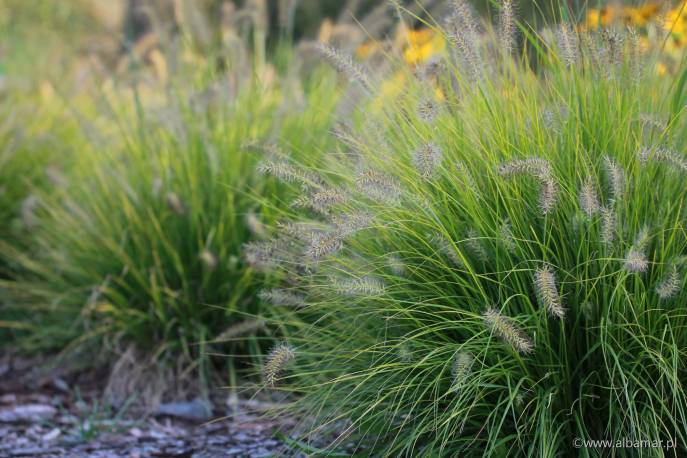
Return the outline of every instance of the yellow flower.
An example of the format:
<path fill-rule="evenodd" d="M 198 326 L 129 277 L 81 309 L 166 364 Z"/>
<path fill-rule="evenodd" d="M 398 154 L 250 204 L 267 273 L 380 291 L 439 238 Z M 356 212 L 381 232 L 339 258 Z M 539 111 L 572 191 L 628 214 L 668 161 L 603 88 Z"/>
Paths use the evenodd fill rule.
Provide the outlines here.
<path fill-rule="evenodd" d="M 622 15 L 625 23 L 638 27 L 645 27 L 651 19 L 655 17 L 659 10 L 659 6 L 655 4 L 648 4 L 641 7 L 628 7 L 623 10 Z"/>
<path fill-rule="evenodd" d="M 421 29 L 419 30 L 409 30 L 406 34 L 407 45 L 403 52 L 403 57 L 407 64 L 414 65 L 425 62 L 445 48 L 445 43 L 443 37 L 430 29 Z"/>
<path fill-rule="evenodd" d="M 590 9 L 587 14 L 585 24 L 587 28 L 597 28 L 601 26 L 606 26 L 613 22 L 618 14 L 617 8 L 609 6 L 607 7 L 603 7 L 600 9 Z"/>
<path fill-rule="evenodd" d="M 668 69 L 666 65 L 662 63 L 658 63 L 656 67 L 656 71 L 657 75 L 662 76 L 666 75 L 668 73 Z"/>

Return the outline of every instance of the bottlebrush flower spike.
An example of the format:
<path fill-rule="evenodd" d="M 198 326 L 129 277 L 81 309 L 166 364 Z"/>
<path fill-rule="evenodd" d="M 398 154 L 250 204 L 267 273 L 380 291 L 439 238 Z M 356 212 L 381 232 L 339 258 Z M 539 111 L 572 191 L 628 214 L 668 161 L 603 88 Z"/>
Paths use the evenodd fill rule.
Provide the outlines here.
<path fill-rule="evenodd" d="M 353 61 L 352 57 L 344 54 L 335 48 L 325 44 L 319 44 L 318 49 L 322 56 L 339 72 L 347 77 L 352 82 L 356 82 L 369 92 L 372 92 L 372 85 L 365 69 L 360 65 Z"/>
<path fill-rule="evenodd" d="M 642 165 L 646 165 L 649 160 L 666 163 L 678 169 L 683 173 L 687 172 L 687 160 L 682 154 L 664 147 L 650 148 L 652 147 L 643 147 L 638 153 L 638 159 Z"/>
<path fill-rule="evenodd" d="M 601 210 L 601 238 L 604 245 L 608 246 L 612 245 L 615 240 L 616 232 L 616 214 L 613 208 L 607 207 L 602 207 Z"/>
<path fill-rule="evenodd" d="M 671 265 L 670 271 L 656 288 L 656 292 L 660 298 L 666 300 L 674 297 L 680 292 L 682 281 L 679 275 L 678 269 L 675 265 Z"/>
<path fill-rule="evenodd" d="M 562 304 L 560 296 L 557 287 L 555 273 L 548 265 L 544 265 L 535 271 L 534 279 L 534 283 L 537 297 L 540 303 L 547 311 L 551 316 L 559 318 L 564 318 L 565 314 L 565 309 Z"/>
<path fill-rule="evenodd" d="M 428 236 L 430 244 L 434 246 L 438 251 L 449 258 L 453 262 L 454 266 L 459 267 L 463 267 L 465 266 L 461 258 L 456 251 L 453 245 L 442 235 L 437 233 Z"/>
<path fill-rule="evenodd" d="M 440 107 L 437 103 L 430 99 L 427 99 L 420 102 L 417 108 L 417 116 L 423 121 L 429 124 L 433 123 L 435 119 L 439 113 Z"/>
<path fill-rule="evenodd" d="M 507 218 L 500 226 L 499 235 L 501 242 L 508 252 L 515 253 L 516 249 L 516 245 L 511 226 L 510 222 Z"/>
<path fill-rule="evenodd" d="M 234 338 L 243 336 L 257 332 L 265 327 L 265 320 L 262 318 L 256 318 L 254 319 L 246 320 L 229 327 L 214 339 L 214 342 L 224 342 Z"/>
<path fill-rule="evenodd" d="M 356 296 L 375 296 L 383 294 L 385 290 L 384 284 L 380 279 L 369 276 L 366 276 L 361 278 L 342 278 L 332 277 L 331 280 L 333 288 L 339 293 L 345 296 L 355 297 Z"/>
<path fill-rule="evenodd" d="M 498 35 L 500 43 L 504 51 L 508 53 L 512 52 L 515 46 L 516 35 L 515 12 L 515 8 L 512 0 L 501 0 L 500 5 L 500 10 L 498 16 Z"/>
<path fill-rule="evenodd" d="M 487 262 L 489 258 L 488 254 L 481 242 L 479 233 L 475 229 L 469 228 L 466 234 L 467 239 L 465 241 L 467 250 L 481 262 Z"/>
<path fill-rule="evenodd" d="M 267 386 L 273 387 L 278 380 L 279 376 L 287 364 L 295 358 L 295 349 L 290 345 L 282 342 L 272 349 L 267 358 L 263 371 L 264 380 Z"/>
<path fill-rule="evenodd" d="M 625 187 L 625 175 L 621 167 L 613 159 L 608 156 L 604 156 L 604 166 L 606 173 L 612 197 L 614 201 L 618 201 L 623 198 Z"/>
<path fill-rule="evenodd" d="M 428 143 L 421 146 L 414 151 L 412 157 L 412 163 L 413 165 L 423 178 L 428 179 L 432 177 L 441 163 L 442 157 L 442 152 L 438 145 L 434 143 Z"/>
<path fill-rule="evenodd" d="M 303 307 L 305 304 L 305 297 L 301 294 L 284 289 L 276 288 L 268 290 L 263 290 L 258 293 L 258 298 L 275 306 L 284 306 Z"/>
<path fill-rule="evenodd" d="M 497 310 L 493 308 L 489 308 L 483 314 L 484 321 L 488 329 L 494 334 L 512 347 L 516 351 L 522 354 L 529 354 L 534 350 L 534 346 L 532 342 L 514 322 L 511 318 L 503 315 Z"/>
<path fill-rule="evenodd" d="M 600 211 L 600 205 L 596 188 L 591 179 L 587 179 L 580 189 L 578 198 L 579 198 L 580 207 L 587 216 L 591 218 Z"/>
<path fill-rule="evenodd" d="M 369 198 L 380 202 L 393 205 L 398 203 L 400 194 L 400 186 L 396 179 L 381 172 L 374 170 L 365 170 L 357 178 L 356 185 L 359 192 Z"/>
<path fill-rule="evenodd" d="M 335 253 L 341 250 L 343 246 L 343 236 L 337 231 L 329 231 L 327 232 L 316 232 L 312 233 L 312 237 L 309 245 L 306 250 L 306 256 L 313 261 L 317 261 L 327 256 Z"/>
<path fill-rule="evenodd" d="M 452 380 L 451 391 L 458 391 L 464 384 L 470 375 L 474 361 L 473 355 L 469 352 L 460 351 L 455 354 L 452 366 Z"/>
<path fill-rule="evenodd" d="M 557 39 L 563 61 L 567 67 L 572 67 L 577 62 L 579 55 L 579 41 L 576 33 L 573 31 L 571 26 L 566 22 L 561 22 L 556 34 Z"/>
<path fill-rule="evenodd" d="M 302 197 L 293 202 L 293 207 L 309 208 L 321 214 L 328 214 L 331 208 L 331 207 L 345 203 L 347 199 L 345 195 L 341 190 L 335 189 L 321 189 L 308 196 Z"/>
<path fill-rule="evenodd" d="M 649 262 L 645 251 L 649 238 L 648 230 L 644 227 L 639 233 L 635 240 L 635 242 L 626 255 L 624 265 L 626 270 L 637 273 L 644 273 L 648 268 Z"/>

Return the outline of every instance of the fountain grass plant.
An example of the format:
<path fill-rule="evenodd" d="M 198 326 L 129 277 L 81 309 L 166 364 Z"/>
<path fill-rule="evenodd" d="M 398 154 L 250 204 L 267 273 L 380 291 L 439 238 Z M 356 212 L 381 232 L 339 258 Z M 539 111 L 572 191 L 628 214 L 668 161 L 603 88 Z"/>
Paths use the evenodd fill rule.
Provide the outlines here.
<path fill-rule="evenodd" d="M 21 335 L 18 342 L 27 348 L 87 351 L 105 349 L 103 361 L 112 361 L 112 354 L 135 355 L 144 367 L 172 367 L 205 377 L 212 366 L 210 353 L 233 354 L 232 367 L 246 366 L 240 358 L 262 353 L 261 339 L 268 339 L 271 331 L 261 320 L 272 310 L 255 295 L 259 279 L 254 268 L 241 257 L 241 245 L 263 237 L 263 224 L 274 223 L 275 213 L 291 190 L 254 170 L 261 159 L 303 151 L 299 159 L 314 166 L 330 140 L 326 134 L 336 100 L 331 94 L 333 79 L 324 76 L 302 86 L 271 73 L 226 74 L 197 70 L 145 95 L 123 88 L 103 91 L 88 116 L 81 116 L 88 141 L 70 170 L 67 187 L 38 194 L 37 220 L 27 249 L 2 241 L 2 256 L 13 261 L 12 279 L 1 284 L 10 308 L 21 314 L 33 331 Z M 271 74 L 271 83 L 259 78 Z"/>
<path fill-rule="evenodd" d="M 685 66 L 673 79 L 655 74 L 656 56 L 642 54 L 633 31 L 612 29 L 579 33 L 565 22 L 541 34 L 521 24 L 516 37 L 513 16 L 494 29 L 477 22 L 465 1 L 455 0 L 453 15 L 440 25 L 430 24 L 453 44 L 449 54 L 407 74 L 408 85 L 398 99 L 361 105 L 359 127 L 339 135 L 341 155 L 322 173 L 310 179 L 301 201 L 311 202 L 298 221 L 281 226 L 272 242 L 271 261 L 290 278 L 283 291 L 302 298 L 301 319 L 283 323 L 285 343 L 275 349 L 264 365 L 266 388 L 293 394 L 291 405 L 277 414 L 291 413 L 301 420 L 294 445 L 315 455 L 416 456 L 559 456 L 569 454 L 581 440 L 663 441 L 669 448 L 613 449 L 617 456 L 680 456 L 687 452 L 687 400 L 684 389 L 687 366 L 685 262 L 687 252 L 684 136 Z M 601 456 L 610 450 L 591 446 L 575 451 L 583 456 Z M 517 51 L 527 43 L 538 63 Z M 358 67 L 350 70 L 352 83 L 361 80 Z"/>

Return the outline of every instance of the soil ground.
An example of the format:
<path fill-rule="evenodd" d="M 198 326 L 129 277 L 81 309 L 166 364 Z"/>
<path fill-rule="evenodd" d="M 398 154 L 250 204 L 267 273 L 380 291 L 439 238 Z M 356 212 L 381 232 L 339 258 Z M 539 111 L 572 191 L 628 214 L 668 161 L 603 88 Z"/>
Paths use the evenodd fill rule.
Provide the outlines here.
<path fill-rule="evenodd" d="M 197 418 L 198 401 L 173 403 L 156 412 L 146 414 L 133 408 L 113 410 L 102 401 L 102 375 L 95 372 L 61 376 L 36 370 L 40 363 L 5 352 L 0 354 L 0 457 L 34 457 L 41 458 L 64 457 L 114 458 L 125 457 L 137 458 L 156 457 L 201 458 L 287 456 L 283 443 L 274 438 L 274 432 L 286 426 L 264 419 L 257 413 L 261 408 L 260 401 L 244 400 L 228 404 L 214 399 L 210 410 L 202 420 Z"/>

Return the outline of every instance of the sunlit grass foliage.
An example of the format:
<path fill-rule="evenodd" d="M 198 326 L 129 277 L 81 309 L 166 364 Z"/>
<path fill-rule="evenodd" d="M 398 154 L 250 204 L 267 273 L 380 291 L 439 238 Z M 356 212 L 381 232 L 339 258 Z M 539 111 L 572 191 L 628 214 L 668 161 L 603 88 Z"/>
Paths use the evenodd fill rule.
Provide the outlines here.
<path fill-rule="evenodd" d="M 325 444 L 322 453 L 359 451 L 376 456 L 559 456 L 572 449 L 574 439 L 676 440 L 677 449 L 645 452 L 678 456 L 687 450 L 687 403 L 683 382 L 687 373 L 685 302 L 685 214 L 684 61 L 677 79 L 660 78 L 654 70 L 655 56 L 639 53 L 636 33 L 619 28 L 580 33 L 566 23 L 541 33 L 523 26 L 517 35 L 514 17 L 502 17 L 494 29 L 477 21 L 465 1 L 455 0 L 453 15 L 435 27 L 451 46 L 448 54 L 417 69 L 405 70 L 407 85 L 397 99 L 383 98 L 379 116 L 363 104 L 351 130 L 339 132 L 339 153 L 324 172 L 310 176 L 302 199 L 312 203 L 298 221 L 276 232 L 272 263 L 290 278 L 286 290 L 303 298 L 302 318 L 284 329 L 289 358 L 268 358 L 264 382 L 294 395 L 288 410 L 303 420 L 297 432 L 305 447 Z M 369 76 L 335 58 L 336 65 L 355 84 L 367 85 Z M 536 66 L 516 51 L 526 41 L 538 57 Z M 619 456 L 635 456 L 636 450 L 616 450 Z"/>

